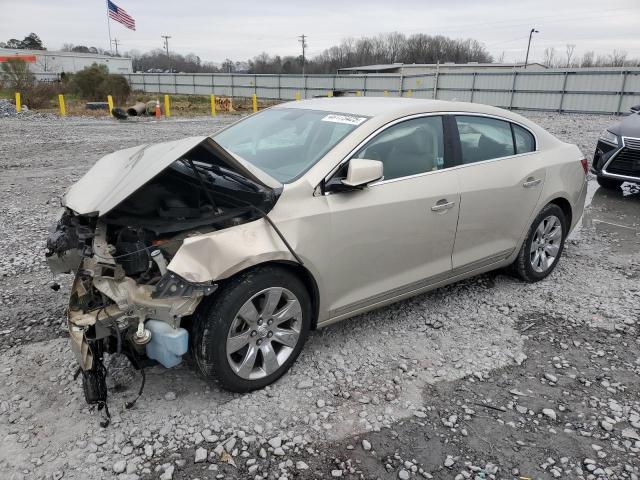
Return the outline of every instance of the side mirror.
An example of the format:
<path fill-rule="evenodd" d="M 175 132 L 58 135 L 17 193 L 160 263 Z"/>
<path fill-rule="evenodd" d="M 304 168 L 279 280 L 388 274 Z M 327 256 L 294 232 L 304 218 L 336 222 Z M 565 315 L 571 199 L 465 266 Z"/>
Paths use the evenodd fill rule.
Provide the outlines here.
<path fill-rule="evenodd" d="M 382 161 L 365 159 L 354 158 L 349 161 L 346 178 L 341 181 L 342 184 L 348 187 L 357 188 L 363 187 L 371 183 L 383 178 L 383 165 Z"/>

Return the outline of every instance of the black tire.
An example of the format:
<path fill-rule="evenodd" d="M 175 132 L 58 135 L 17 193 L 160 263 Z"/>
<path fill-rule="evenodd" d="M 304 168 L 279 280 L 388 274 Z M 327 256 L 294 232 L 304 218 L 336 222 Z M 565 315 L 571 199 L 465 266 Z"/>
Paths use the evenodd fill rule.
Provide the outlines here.
<path fill-rule="evenodd" d="M 310 296 L 304 284 L 295 274 L 284 268 L 272 265 L 255 268 L 241 273 L 231 279 L 212 295 L 212 298 L 202 305 L 194 319 L 190 339 L 190 348 L 192 357 L 199 371 L 206 379 L 216 382 L 223 388 L 233 392 L 241 393 L 263 388 L 280 378 L 296 360 L 304 345 L 309 333 L 312 313 Z M 272 287 L 284 288 L 294 295 L 299 302 L 302 313 L 300 332 L 295 346 L 286 360 L 275 372 L 258 379 L 244 379 L 233 370 L 227 357 L 227 338 L 231 327 L 241 307 L 259 292 Z"/>
<path fill-rule="evenodd" d="M 548 204 L 541 210 L 532 223 L 528 231 L 527 236 L 514 262 L 511 266 L 511 270 L 519 277 L 523 280 L 530 283 L 539 281 L 547 277 L 556 267 L 561 257 L 563 250 L 568 227 L 565 215 L 562 209 L 558 206 L 554 204 Z M 532 244 L 536 236 L 536 231 L 543 221 L 550 217 L 556 217 L 559 221 L 561 228 L 558 250 L 551 265 L 543 271 L 536 271 L 532 262 L 531 253 Z"/>
<path fill-rule="evenodd" d="M 606 189 L 611 190 L 619 190 L 620 188 L 624 182 L 619 180 L 609 178 L 600 176 L 597 176 L 597 181 L 600 186 Z"/>

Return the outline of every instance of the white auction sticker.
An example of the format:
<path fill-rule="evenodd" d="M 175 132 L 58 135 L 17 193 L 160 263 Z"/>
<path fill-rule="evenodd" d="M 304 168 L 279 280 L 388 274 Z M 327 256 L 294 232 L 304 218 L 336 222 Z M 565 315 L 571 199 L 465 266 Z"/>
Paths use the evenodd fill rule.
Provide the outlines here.
<path fill-rule="evenodd" d="M 368 117 L 361 117 L 349 115 L 341 114 L 330 114 L 321 119 L 323 120 L 321 121 L 339 123 L 354 125 L 359 125 L 365 121 Z"/>

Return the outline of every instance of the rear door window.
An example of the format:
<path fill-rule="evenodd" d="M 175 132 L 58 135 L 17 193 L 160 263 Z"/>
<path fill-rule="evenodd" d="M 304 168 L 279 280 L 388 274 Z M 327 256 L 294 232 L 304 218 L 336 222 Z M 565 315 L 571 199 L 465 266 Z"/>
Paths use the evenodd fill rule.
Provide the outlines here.
<path fill-rule="evenodd" d="M 456 121 L 460 139 L 462 158 L 462 163 L 467 164 L 514 155 L 516 151 L 515 149 L 511 127 L 509 122 L 496 119 L 478 116 L 456 116 Z"/>

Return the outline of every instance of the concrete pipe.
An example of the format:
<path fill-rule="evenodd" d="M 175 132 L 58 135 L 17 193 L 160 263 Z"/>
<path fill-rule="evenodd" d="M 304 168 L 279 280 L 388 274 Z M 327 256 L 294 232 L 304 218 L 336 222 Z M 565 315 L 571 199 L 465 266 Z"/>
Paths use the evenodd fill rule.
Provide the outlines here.
<path fill-rule="evenodd" d="M 127 109 L 127 114 L 130 116 L 141 116 L 146 114 L 146 104 L 142 102 L 137 102 L 136 104 L 132 106 Z"/>

